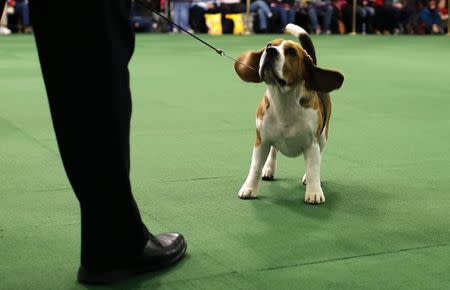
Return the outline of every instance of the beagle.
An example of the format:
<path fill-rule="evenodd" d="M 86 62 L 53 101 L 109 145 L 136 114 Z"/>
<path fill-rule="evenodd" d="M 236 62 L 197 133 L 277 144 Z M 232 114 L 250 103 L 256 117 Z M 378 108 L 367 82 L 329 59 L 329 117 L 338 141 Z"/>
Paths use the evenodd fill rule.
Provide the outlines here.
<path fill-rule="evenodd" d="M 288 24 L 285 29 L 300 40 L 300 44 L 289 40 L 276 39 L 272 41 L 262 50 L 243 53 L 235 64 L 235 71 L 242 80 L 255 83 L 264 82 L 268 88 L 257 109 L 256 116 L 256 140 L 254 145 L 250 170 L 247 178 L 238 193 L 239 197 L 243 199 L 256 198 L 260 179 L 267 180 L 273 180 L 276 168 L 276 158 L 278 151 L 288 157 L 296 157 L 303 153 L 305 161 L 306 170 L 301 182 L 306 185 L 305 202 L 310 203 L 325 203 L 325 197 L 321 187 L 320 176 L 321 153 L 325 145 L 328 135 L 331 110 L 330 92 L 341 87 L 344 80 L 343 75 L 337 71 L 320 68 L 316 66 L 315 49 L 307 32 L 297 25 Z"/>

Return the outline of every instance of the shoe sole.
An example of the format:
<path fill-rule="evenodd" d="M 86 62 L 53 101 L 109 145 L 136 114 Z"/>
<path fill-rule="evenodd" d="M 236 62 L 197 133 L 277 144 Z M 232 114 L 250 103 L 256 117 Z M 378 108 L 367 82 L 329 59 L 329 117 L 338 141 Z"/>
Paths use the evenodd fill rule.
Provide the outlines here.
<path fill-rule="evenodd" d="M 146 267 L 132 268 L 124 270 L 120 270 L 108 272 L 92 274 L 88 273 L 84 269 L 80 267 L 78 274 L 78 282 L 85 284 L 99 285 L 106 284 L 111 284 L 120 282 L 126 280 L 135 276 L 147 273 L 160 271 L 176 264 L 183 259 L 186 253 L 187 247 L 187 243 L 183 240 L 183 248 L 181 252 L 176 256 L 169 260 L 161 264 L 157 265 L 153 265 Z"/>

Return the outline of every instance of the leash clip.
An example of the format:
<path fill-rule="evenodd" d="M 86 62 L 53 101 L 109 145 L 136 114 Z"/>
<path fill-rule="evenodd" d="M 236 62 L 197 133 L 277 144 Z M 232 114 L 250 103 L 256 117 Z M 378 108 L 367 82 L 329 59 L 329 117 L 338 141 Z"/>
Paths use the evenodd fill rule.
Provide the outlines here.
<path fill-rule="evenodd" d="M 219 55 L 224 56 L 225 56 L 225 52 L 221 49 L 216 49 L 216 51 Z"/>

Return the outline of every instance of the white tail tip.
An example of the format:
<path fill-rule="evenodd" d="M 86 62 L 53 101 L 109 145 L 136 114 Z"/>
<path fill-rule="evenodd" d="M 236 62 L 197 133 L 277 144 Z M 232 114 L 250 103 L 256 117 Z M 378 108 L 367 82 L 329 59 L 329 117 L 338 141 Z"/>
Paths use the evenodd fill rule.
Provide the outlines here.
<path fill-rule="evenodd" d="M 308 34 L 303 28 L 297 25 L 291 23 L 286 26 L 286 31 L 287 31 L 291 34 L 296 37 L 298 37 L 302 34 Z"/>

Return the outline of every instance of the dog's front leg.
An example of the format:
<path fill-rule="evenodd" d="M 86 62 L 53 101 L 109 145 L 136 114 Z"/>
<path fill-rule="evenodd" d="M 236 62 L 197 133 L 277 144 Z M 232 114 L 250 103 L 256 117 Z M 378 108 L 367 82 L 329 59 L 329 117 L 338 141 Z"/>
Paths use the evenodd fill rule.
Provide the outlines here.
<path fill-rule="evenodd" d="M 250 169 L 249 174 L 246 180 L 242 186 L 238 193 L 239 198 L 246 199 L 254 198 L 256 197 L 259 184 L 262 174 L 262 170 L 268 156 L 271 147 L 269 144 L 261 143 L 257 142 L 254 147 L 252 156 L 252 160 Z"/>
<path fill-rule="evenodd" d="M 306 183 L 305 202 L 310 203 L 321 203 L 325 202 L 325 197 L 322 190 L 320 180 L 320 167 L 321 159 L 320 148 L 318 143 L 314 143 L 304 151 L 304 155 L 306 166 Z"/>

